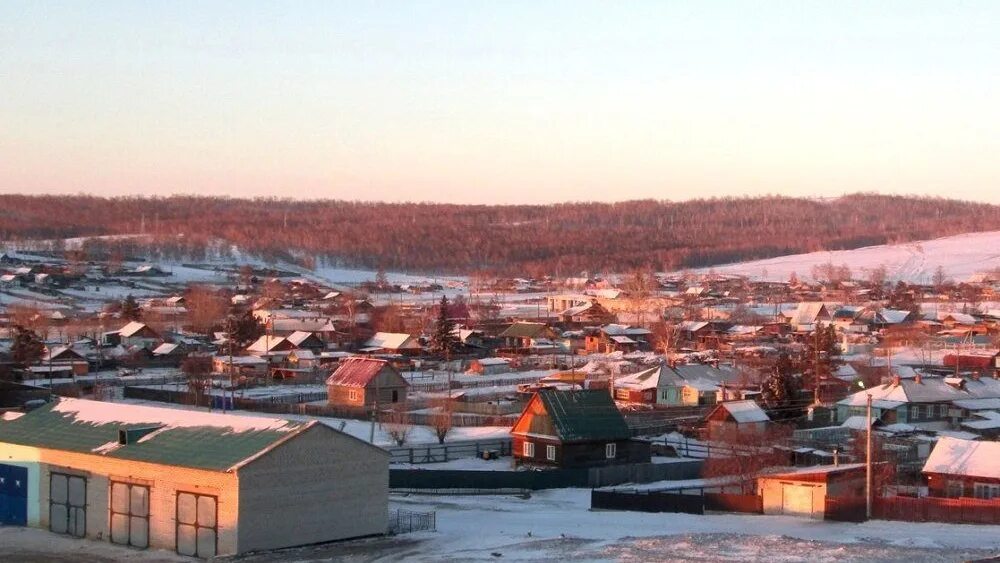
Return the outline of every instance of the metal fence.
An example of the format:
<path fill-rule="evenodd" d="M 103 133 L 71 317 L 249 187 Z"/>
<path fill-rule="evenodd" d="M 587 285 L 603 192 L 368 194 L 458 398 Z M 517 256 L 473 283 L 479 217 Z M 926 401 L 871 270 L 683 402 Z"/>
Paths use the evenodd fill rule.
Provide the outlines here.
<path fill-rule="evenodd" d="M 420 531 L 436 531 L 436 512 L 418 512 L 401 509 L 390 509 L 388 519 L 388 534 L 402 534 Z"/>

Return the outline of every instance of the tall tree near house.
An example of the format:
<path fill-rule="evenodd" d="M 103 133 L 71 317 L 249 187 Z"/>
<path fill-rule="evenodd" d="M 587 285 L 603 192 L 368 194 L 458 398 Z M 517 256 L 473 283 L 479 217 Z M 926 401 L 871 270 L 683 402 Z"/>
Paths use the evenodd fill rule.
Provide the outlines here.
<path fill-rule="evenodd" d="M 625 282 L 624 287 L 629 305 L 635 322 L 640 326 L 645 326 L 645 316 L 651 300 L 656 283 L 655 278 L 650 270 L 645 268 L 640 268 L 633 271 L 628 277 Z"/>
<path fill-rule="evenodd" d="M 11 359 L 18 365 L 22 367 L 27 367 L 36 363 L 40 360 L 44 353 L 44 345 L 36 333 L 29 329 L 19 325 L 14 325 L 14 337 L 11 346 Z"/>
<path fill-rule="evenodd" d="M 224 296 L 210 287 L 202 285 L 194 285 L 189 288 L 186 298 L 186 307 L 188 314 L 189 327 L 195 332 L 208 335 L 213 327 L 217 326 L 227 313 L 227 301 Z"/>
<path fill-rule="evenodd" d="M 831 377 L 834 371 L 840 362 L 837 358 L 839 351 L 835 329 L 832 324 L 824 325 L 818 322 L 812 336 L 807 343 L 804 360 L 805 372 L 808 377 L 817 398 L 821 382 Z"/>
<path fill-rule="evenodd" d="M 449 358 L 458 348 L 460 343 L 455 331 L 455 325 L 450 316 L 450 311 L 449 302 L 446 296 L 442 296 L 439 306 L 438 316 L 431 340 L 431 351 L 436 354 Z"/>
<path fill-rule="evenodd" d="M 374 284 L 375 288 L 379 291 L 387 291 L 390 287 L 387 275 L 385 270 L 380 266 L 377 271 L 375 277 Z"/>
<path fill-rule="evenodd" d="M 938 265 L 935 270 L 932 277 L 932 282 L 935 288 L 939 292 L 944 290 L 948 282 L 948 277 L 942 265 Z"/>
<path fill-rule="evenodd" d="M 248 309 L 236 309 L 234 308 L 223 325 L 226 329 L 229 341 L 226 345 L 232 348 L 233 353 L 247 346 L 252 343 L 265 333 L 265 325 Z"/>
<path fill-rule="evenodd" d="M 132 294 L 128 294 L 121 304 L 121 312 L 122 318 L 131 321 L 137 321 L 141 319 L 142 315 L 142 311 L 138 303 Z"/>
<path fill-rule="evenodd" d="M 666 355 L 676 350 L 680 340 L 681 334 L 675 325 L 662 321 L 658 321 L 651 326 L 651 340 L 657 351 L 664 355 Z"/>
<path fill-rule="evenodd" d="M 802 384 L 794 374 L 794 369 L 788 354 L 782 353 L 778 358 L 774 366 L 762 384 L 761 389 L 762 398 L 772 420 L 780 420 L 794 418 L 802 414 L 802 406 L 799 400 L 799 392 Z"/>
<path fill-rule="evenodd" d="M 186 378 L 189 391 L 192 396 L 194 405 L 199 406 L 201 402 L 201 398 L 208 387 L 209 380 L 208 377 L 212 371 L 212 360 L 210 356 L 204 355 L 189 355 L 182 362 L 180 367 Z"/>

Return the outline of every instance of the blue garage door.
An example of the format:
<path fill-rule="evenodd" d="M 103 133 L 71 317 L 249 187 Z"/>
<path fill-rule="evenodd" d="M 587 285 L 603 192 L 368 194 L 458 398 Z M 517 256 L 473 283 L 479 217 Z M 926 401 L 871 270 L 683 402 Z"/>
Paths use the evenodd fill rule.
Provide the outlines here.
<path fill-rule="evenodd" d="M 0 525 L 8 525 L 25 526 L 27 522 L 27 468 L 0 463 Z"/>

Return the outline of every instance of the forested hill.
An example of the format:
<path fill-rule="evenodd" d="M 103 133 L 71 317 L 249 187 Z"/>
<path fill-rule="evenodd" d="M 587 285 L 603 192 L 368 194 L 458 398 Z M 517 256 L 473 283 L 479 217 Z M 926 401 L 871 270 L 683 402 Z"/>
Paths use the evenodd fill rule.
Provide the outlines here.
<path fill-rule="evenodd" d="M 239 199 L 180 196 L 164 198 L 0 195 L 0 236 L 3 240 L 46 239 L 141 233 L 152 235 L 153 253 L 197 256 L 210 241 L 226 240 L 244 251 L 275 258 L 307 255 L 327 258 L 347 266 L 412 271 L 466 273 L 479 269 L 514 275 L 571 274 L 583 271 L 621 271 L 641 265 L 663 270 L 703 266 L 796 253 L 919 240 L 967 232 L 1000 229 L 1000 206 L 952 200 L 858 194 L 825 201 L 779 197 L 735 198 L 669 202 L 646 200 L 617 203 L 578 203 L 504 206 L 257 199 Z"/>

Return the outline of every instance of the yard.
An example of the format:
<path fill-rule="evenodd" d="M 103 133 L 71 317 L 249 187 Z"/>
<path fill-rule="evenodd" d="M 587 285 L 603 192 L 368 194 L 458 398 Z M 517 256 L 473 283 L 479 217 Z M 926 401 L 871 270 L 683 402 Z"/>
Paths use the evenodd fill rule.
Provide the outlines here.
<path fill-rule="evenodd" d="M 411 510 L 437 512 L 437 531 L 316 546 L 244 556 L 236 560 L 249 562 L 296 561 L 463 561 L 495 559 L 529 561 L 623 561 L 634 560 L 699 561 L 952 561 L 981 559 L 1000 555 L 1000 526 L 950 525 L 876 521 L 860 524 L 828 522 L 781 516 L 660 514 L 589 511 L 589 489 L 568 489 L 539 492 L 528 498 L 501 496 L 393 496 L 393 505 Z M 1 528 L 0 538 L 7 555 L 22 561 L 178 561 L 175 555 L 163 552 L 139 552 L 102 543 L 71 540 L 37 530 Z"/>

